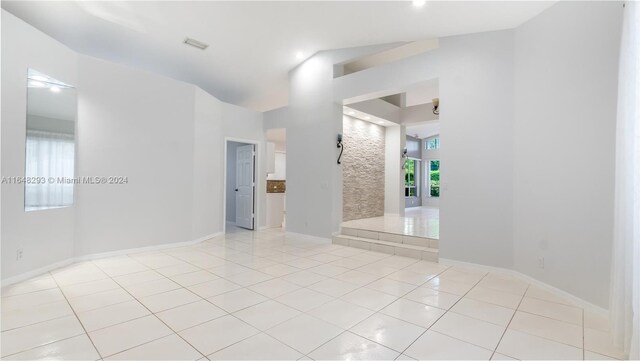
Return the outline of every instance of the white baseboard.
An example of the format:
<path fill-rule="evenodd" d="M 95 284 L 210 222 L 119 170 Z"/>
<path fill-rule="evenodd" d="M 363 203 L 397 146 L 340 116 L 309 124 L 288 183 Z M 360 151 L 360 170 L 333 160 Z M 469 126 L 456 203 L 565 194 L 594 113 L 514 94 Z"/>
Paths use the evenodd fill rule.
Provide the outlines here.
<path fill-rule="evenodd" d="M 478 264 L 454 260 L 444 258 L 440 258 L 439 263 L 447 265 L 478 268 L 496 272 L 505 273 L 521 279 L 558 296 L 564 298 L 581 307 L 592 311 L 602 315 L 608 318 L 610 314 L 608 310 L 589 302 L 569 293 L 522 273 L 511 269 L 489 266 Z"/>
<path fill-rule="evenodd" d="M 134 248 L 129 249 L 106 252 L 87 255 L 76 257 L 74 258 L 74 262 L 81 261 L 92 260 L 123 255 L 141 253 L 160 250 L 172 248 L 183 247 L 193 245 L 223 234 L 222 232 L 218 232 L 190 241 L 178 242 L 158 245 Z"/>
<path fill-rule="evenodd" d="M 302 239 L 317 242 L 329 242 L 333 241 L 329 238 L 320 237 L 303 234 L 299 233 L 286 231 L 285 236 L 301 238 Z"/>
<path fill-rule="evenodd" d="M 2 280 L 1 285 L 3 287 L 26 280 L 32 278 L 36 277 L 55 269 L 67 266 L 68 265 L 74 263 L 74 259 L 72 258 L 61 261 L 33 270 L 24 273 Z"/>
<path fill-rule="evenodd" d="M 1 283 L 2 287 L 3 287 L 29 279 L 43 274 L 59 268 L 64 267 L 73 263 L 110 257 L 147 252 L 192 245 L 197 244 L 210 239 L 225 234 L 222 232 L 218 232 L 190 241 L 170 243 L 151 246 L 141 247 L 114 251 L 98 253 L 80 256 L 75 257 L 58 262 L 30 271 L 2 280 Z"/>
<path fill-rule="evenodd" d="M 216 232 L 202 237 L 196 239 L 192 241 L 190 241 L 191 242 L 194 244 L 209 240 L 217 237 L 224 236 L 225 233 L 221 231 L 220 232 Z M 184 243 L 188 243 L 189 241 L 187 242 Z"/>

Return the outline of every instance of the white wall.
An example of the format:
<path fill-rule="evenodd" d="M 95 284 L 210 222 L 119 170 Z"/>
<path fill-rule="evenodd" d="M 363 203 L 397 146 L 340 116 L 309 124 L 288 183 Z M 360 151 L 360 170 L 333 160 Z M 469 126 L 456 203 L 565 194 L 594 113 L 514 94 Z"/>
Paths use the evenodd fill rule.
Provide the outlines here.
<path fill-rule="evenodd" d="M 199 239 L 222 231 L 224 208 L 224 136 L 261 141 L 261 114 L 221 102 L 193 85 L 88 57 L 80 56 L 79 124 L 78 141 L 79 170 L 81 174 L 129 175 L 130 182 L 126 185 L 101 188 L 94 186 L 80 186 L 78 192 L 79 206 L 77 214 L 76 254 L 80 255 Z M 258 192 L 258 205 L 264 207 L 264 192 Z M 258 225 L 264 225 L 264 209 L 259 215 Z M 258 185 L 264 184 L 264 179 L 258 179 Z"/>
<path fill-rule="evenodd" d="M 77 55 L 57 42 L 26 24 L 8 12 L 2 10 L 1 28 L 2 32 L 1 71 L 2 102 L 1 113 L 1 143 L 2 147 L 1 172 L 3 177 L 23 177 L 25 173 L 25 144 L 27 97 L 27 69 L 31 67 L 54 78 L 69 84 L 78 86 L 77 67 Z M 2 261 L 2 278 L 4 279 L 61 261 L 66 260 L 74 254 L 74 241 L 75 209 L 77 205 L 77 194 L 72 207 L 31 212 L 24 212 L 24 186 L 17 184 L 1 184 L 1 212 L 2 218 L 0 230 Z M 16 251 L 23 248 L 23 258 L 16 261 Z"/>
<path fill-rule="evenodd" d="M 267 207 L 267 218 L 266 227 L 271 228 L 277 228 L 282 226 L 284 218 L 285 200 L 286 198 L 285 193 L 267 193 L 266 197 Z"/>
<path fill-rule="evenodd" d="M 336 163 L 338 152 L 336 146 L 337 134 L 342 133 L 342 107 L 332 101 L 333 58 L 331 53 L 324 52 L 315 55 L 290 72 L 289 111 L 290 123 L 287 127 L 287 167 L 290 171 L 287 175 L 287 231 L 321 237 L 330 237 L 337 228 L 342 218 L 342 197 L 341 166 Z"/>
<path fill-rule="evenodd" d="M 516 114 L 514 146 L 515 161 L 514 176 L 514 212 L 515 267 L 520 271 L 603 307 L 608 304 L 613 221 L 613 185 L 618 56 L 620 39 L 622 7 L 620 2 L 559 2 L 515 31 L 515 110 Z M 544 257 L 544 270 L 538 267 L 539 257 Z"/>
<path fill-rule="evenodd" d="M 269 173 L 267 176 L 267 180 L 286 180 L 286 152 L 276 150 L 274 156 L 275 158 L 275 166 L 274 173 Z M 276 149 L 278 148 L 277 142 L 276 144 Z"/>
<path fill-rule="evenodd" d="M 513 68 L 513 31 L 502 31 L 451 37 L 441 39 L 438 54 L 440 74 L 439 82 L 441 103 L 440 116 L 442 148 L 441 153 L 441 174 L 443 198 L 440 203 L 440 257 L 499 267 L 513 268 L 513 126 L 514 122 L 513 103 Z"/>
<path fill-rule="evenodd" d="M 225 104 L 199 88 L 195 88 L 193 168 L 192 225 L 192 239 L 198 239 L 221 231 L 224 226 L 224 206 L 222 202 L 223 180 L 224 158 L 224 143 L 220 134 L 224 134 L 224 125 L 222 121 L 222 111 Z"/>
<path fill-rule="evenodd" d="M 227 137 L 258 142 L 257 187 L 258 227 L 263 227 L 266 222 L 264 137 L 262 123 L 262 114 L 221 102 L 195 86 L 143 71 L 76 54 L 7 12 L 2 10 L 2 176 L 22 176 L 24 172 L 24 149 L 26 109 L 26 68 L 31 67 L 60 80 L 78 86 L 77 176 L 127 176 L 130 182 L 125 185 L 84 185 L 76 187 L 74 207 L 24 213 L 23 208 L 23 186 L 2 185 L 2 281 L 82 255 L 195 240 L 222 232 L 224 225 L 224 142 Z M 24 248 L 24 258 L 16 262 L 15 257 L 17 248 Z"/>
<path fill-rule="evenodd" d="M 121 185 L 77 185 L 76 232 L 76 253 L 81 255 L 191 240 L 192 188 L 194 133 L 194 86 L 171 79 L 81 55 L 79 63 L 78 122 L 78 173 L 82 175 L 127 176 L 130 183 Z"/>
<path fill-rule="evenodd" d="M 223 132 L 217 135 L 223 145 L 225 139 L 245 142 L 257 142 L 256 147 L 256 164 L 255 168 L 256 180 L 256 194 L 255 205 L 257 214 L 256 223 L 257 228 L 264 228 L 266 224 L 266 164 L 267 160 L 266 153 L 266 143 L 263 128 L 263 114 L 234 105 L 223 103 L 222 116 Z M 223 178 L 222 171 L 219 178 Z M 220 158 L 224 157 L 221 151 Z M 220 167 L 218 171 L 224 168 Z M 218 149 L 223 149 L 223 146 Z"/>
<path fill-rule="evenodd" d="M 266 167 L 266 146 L 262 126 L 262 114 L 220 101 L 199 88 L 195 88 L 195 116 L 194 173 L 193 221 L 193 238 L 197 239 L 223 230 L 226 213 L 224 200 L 226 200 L 224 163 L 226 139 L 256 142 L 257 157 L 256 168 L 257 182 L 256 189 L 257 227 L 264 227 L 266 220 L 266 185 L 265 181 L 266 175 L 263 171 Z"/>
<path fill-rule="evenodd" d="M 283 107 L 268 111 L 263 113 L 264 120 L 263 123 L 263 127 L 264 131 L 271 129 L 286 128 L 291 122 L 289 114 L 289 106 Z"/>
<path fill-rule="evenodd" d="M 432 80 L 438 78 L 438 61 L 437 50 L 433 50 L 427 52 L 406 58 L 398 61 L 367 69 L 337 78 L 334 80 L 334 101 L 341 102 L 346 99 L 350 102 L 355 102 L 370 99 L 373 97 L 384 96 L 395 93 L 399 93 L 407 89 L 408 86 L 420 84 L 427 80 Z"/>
<path fill-rule="evenodd" d="M 429 103 L 416 105 L 404 108 L 401 108 L 401 118 L 402 124 L 409 126 L 413 123 L 421 123 L 421 122 L 438 120 L 439 119 L 438 115 L 433 114 L 433 105 L 430 101 Z"/>
<path fill-rule="evenodd" d="M 386 128 L 385 135 L 385 203 L 384 210 L 385 214 L 404 215 L 405 206 L 404 189 L 404 171 L 402 168 L 403 161 L 402 156 L 402 152 L 406 144 L 406 131 L 404 126 L 391 126 Z"/>

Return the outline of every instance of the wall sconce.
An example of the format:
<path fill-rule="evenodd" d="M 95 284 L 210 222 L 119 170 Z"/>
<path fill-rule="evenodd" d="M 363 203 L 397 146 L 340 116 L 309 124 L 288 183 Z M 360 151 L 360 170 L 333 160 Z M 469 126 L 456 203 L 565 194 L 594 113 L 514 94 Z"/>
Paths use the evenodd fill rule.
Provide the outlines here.
<path fill-rule="evenodd" d="M 342 142 L 342 134 L 338 134 L 337 137 L 337 148 L 341 148 L 340 153 L 337 162 L 337 164 L 341 165 L 341 158 L 344 150 L 344 146 Z"/>
<path fill-rule="evenodd" d="M 432 98 L 433 110 L 433 114 L 438 115 L 439 115 L 439 98 L 434 98 L 433 100 Z"/>
<path fill-rule="evenodd" d="M 402 158 L 402 169 L 405 169 L 406 164 L 406 160 L 408 157 L 408 151 L 406 147 L 403 150 L 401 158 Z"/>

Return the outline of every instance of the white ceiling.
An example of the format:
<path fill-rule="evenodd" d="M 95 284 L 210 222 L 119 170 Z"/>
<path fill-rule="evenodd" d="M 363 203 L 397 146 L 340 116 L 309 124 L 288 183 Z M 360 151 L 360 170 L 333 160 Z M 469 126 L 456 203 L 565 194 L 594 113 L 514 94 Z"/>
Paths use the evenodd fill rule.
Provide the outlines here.
<path fill-rule="evenodd" d="M 345 106 L 343 109 L 343 114 L 354 118 L 362 120 L 382 126 L 387 127 L 397 125 L 399 125 L 391 121 L 376 116 L 369 113 L 367 113 Z"/>
<path fill-rule="evenodd" d="M 75 121 L 77 111 L 76 92 L 76 88 L 62 88 L 59 92 L 55 93 L 44 87 L 40 88 L 28 87 L 28 114 L 49 118 Z"/>
<path fill-rule="evenodd" d="M 418 138 L 423 139 L 440 133 L 440 121 L 429 121 L 431 122 L 426 122 L 422 124 L 409 126 L 406 127 L 406 134 Z"/>
<path fill-rule="evenodd" d="M 305 57 L 322 50 L 396 42 L 405 42 L 461 34 L 512 28 L 528 20 L 554 3 L 537 1 L 455 2 L 435 1 L 417 9 L 410 1 L 337 1 L 276 2 L 136 1 L 113 2 L 87 1 L 2 1 L 2 7 L 75 50 L 81 53 L 144 69 L 195 84 L 224 101 L 259 110 L 274 109 L 287 103 L 287 72 L 301 62 L 294 55 L 301 51 Z M 182 44 L 186 36 L 210 44 L 209 48 L 203 51 Z"/>
<path fill-rule="evenodd" d="M 409 107 L 422 104 L 432 103 L 433 98 L 439 98 L 439 83 L 437 79 L 425 82 L 418 85 L 407 88 L 405 92 L 405 106 Z"/>

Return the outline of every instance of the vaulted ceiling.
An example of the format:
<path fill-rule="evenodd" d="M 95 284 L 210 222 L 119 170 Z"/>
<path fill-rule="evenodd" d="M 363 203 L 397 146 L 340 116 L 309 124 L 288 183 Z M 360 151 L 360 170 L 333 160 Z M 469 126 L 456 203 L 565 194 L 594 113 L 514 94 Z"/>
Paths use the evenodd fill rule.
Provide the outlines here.
<path fill-rule="evenodd" d="M 287 104 L 287 72 L 307 57 L 320 50 L 398 42 L 407 42 L 470 33 L 514 28 L 551 6 L 553 2 L 523 1 L 471 2 L 428 2 L 422 7 L 413 6 L 412 1 L 335 1 L 268 2 L 138 1 L 113 2 L 85 1 L 2 1 L 3 8 L 80 53 L 143 69 L 195 84 L 222 100 L 261 111 L 275 108 Z M 186 36 L 210 44 L 204 51 L 182 44 Z"/>

